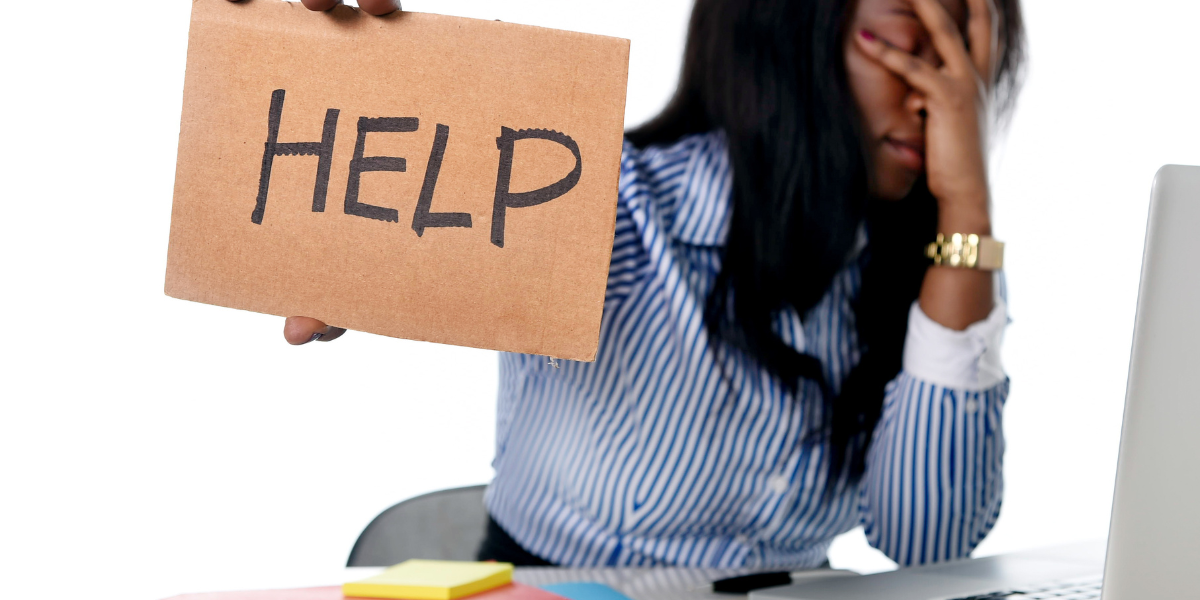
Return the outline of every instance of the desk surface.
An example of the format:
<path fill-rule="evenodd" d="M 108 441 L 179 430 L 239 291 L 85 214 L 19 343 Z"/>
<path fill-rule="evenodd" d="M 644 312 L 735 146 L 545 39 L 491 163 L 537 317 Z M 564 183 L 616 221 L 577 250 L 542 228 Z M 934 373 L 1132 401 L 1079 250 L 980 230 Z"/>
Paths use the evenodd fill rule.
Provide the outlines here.
<path fill-rule="evenodd" d="M 520 567 L 514 570 L 514 581 L 534 586 L 571 582 L 593 582 L 602 583 L 619 591 L 633 600 L 692 600 L 718 598 L 729 600 L 739 596 L 711 593 L 710 583 L 714 580 L 750 573 L 751 569 L 634 568 L 603 568 L 585 569 L 546 567 Z M 174 597 L 168 600 L 342 600 L 340 585 L 316 588 L 189 594 Z M 841 577 L 855 575 L 848 571 L 821 569 L 793 573 L 794 581 L 810 581 L 831 577 Z M 381 572 L 383 568 L 362 567 L 346 569 L 345 581 L 351 581 L 368 577 Z"/>
<path fill-rule="evenodd" d="M 591 581 L 605 584 L 621 592 L 633 600 L 690 600 L 712 598 L 729 599 L 739 597 L 728 594 L 717 594 L 711 591 L 711 581 L 756 572 L 752 569 L 635 568 L 560 569 L 551 567 L 517 568 L 513 578 L 522 583 L 535 586 L 574 581 Z M 815 581 L 823 578 L 853 576 L 852 572 L 827 569 L 793 572 L 793 581 Z"/>
<path fill-rule="evenodd" d="M 602 583 L 617 590 L 632 600 L 698 600 L 719 598 L 730 600 L 739 596 L 712 593 L 710 583 L 715 580 L 750 573 L 754 569 L 641 568 L 589 568 L 519 567 L 514 570 L 514 581 L 533 586 L 572 582 L 591 582 Z M 181 595 L 168 600 L 342 600 L 340 585 L 331 587 Z M 1035 562 L 1040 559 L 1056 562 L 1075 562 L 1098 569 L 1103 567 L 1104 545 L 1101 541 L 1025 551 L 1001 556 Z M 792 576 L 795 583 L 808 583 L 843 577 L 858 577 L 854 572 L 826 569 L 793 572 Z M 343 581 L 351 581 L 366 578 L 383 571 L 382 567 L 346 568 Z M 851 586 L 884 576 L 878 574 L 847 583 Z M 918 571 L 932 568 L 943 569 L 955 563 L 943 564 L 903 571 Z"/>

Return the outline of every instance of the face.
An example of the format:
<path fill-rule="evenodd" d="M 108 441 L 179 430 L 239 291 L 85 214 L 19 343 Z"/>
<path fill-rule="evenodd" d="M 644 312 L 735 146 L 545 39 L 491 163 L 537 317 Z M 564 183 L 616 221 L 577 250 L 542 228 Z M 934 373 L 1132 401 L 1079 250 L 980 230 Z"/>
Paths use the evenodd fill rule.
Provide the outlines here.
<path fill-rule="evenodd" d="M 900 78 L 862 53 L 852 38 L 865 28 L 902 51 L 911 53 L 935 65 L 940 65 L 941 61 L 924 27 L 915 13 L 910 0 L 858 0 L 848 31 L 844 50 L 849 83 L 858 107 L 872 170 L 871 192 L 881 199 L 898 200 L 907 195 L 920 175 L 924 174 L 925 118 L 925 99 Z M 964 0 L 939 0 L 960 25 L 965 37 L 967 11 Z"/>

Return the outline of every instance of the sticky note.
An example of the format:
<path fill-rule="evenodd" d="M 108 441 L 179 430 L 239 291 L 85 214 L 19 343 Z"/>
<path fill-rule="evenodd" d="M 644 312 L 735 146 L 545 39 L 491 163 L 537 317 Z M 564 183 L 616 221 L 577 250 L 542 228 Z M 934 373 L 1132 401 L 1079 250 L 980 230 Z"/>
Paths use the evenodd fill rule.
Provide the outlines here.
<path fill-rule="evenodd" d="M 414 559 L 399 564 L 376 576 L 343 585 L 343 595 L 349 597 L 394 599 L 403 600 L 452 600 L 490 590 L 512 582 L 513 565 L 506 563 L 496 563 L 420 560 Z"/>
<path fill-rule="evenodd" d="M 579 582 L 575 583 L 564 583 L 540 586 L 545 590 L 563 597 L 569 600 L 630 600 L 628 597 L 603 584 L 587 582 Z"/>

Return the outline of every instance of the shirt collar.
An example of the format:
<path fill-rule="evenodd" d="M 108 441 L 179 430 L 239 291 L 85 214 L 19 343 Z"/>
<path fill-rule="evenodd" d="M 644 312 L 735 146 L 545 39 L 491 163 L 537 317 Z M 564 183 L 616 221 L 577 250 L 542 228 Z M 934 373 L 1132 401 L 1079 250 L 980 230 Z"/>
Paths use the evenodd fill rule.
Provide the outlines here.
<path fill-rule="evenodd" d="M 724 246 L 727 240 L 731 217 L 731 201 L 733 174 L 729 159 L 726 138 L 723 132 L 717 131 L 697 137 L 677 193 L 675 217 L 669 232 L 674 239 L 687 244 L 701 246 Z"/>

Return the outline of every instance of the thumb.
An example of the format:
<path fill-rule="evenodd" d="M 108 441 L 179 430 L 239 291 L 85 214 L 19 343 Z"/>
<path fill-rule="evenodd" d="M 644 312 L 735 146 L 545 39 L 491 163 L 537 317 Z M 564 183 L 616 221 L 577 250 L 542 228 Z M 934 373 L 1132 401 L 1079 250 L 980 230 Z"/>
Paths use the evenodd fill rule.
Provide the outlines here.
<path fill-rule="evenodd" d="M 288 317 L 285 322 L 284 331 L 285 340 L 291 345 L 301 345 L 316 341 L 331 341 L 345 333 L 345 329 L 329 326 L 319 320 L 307 317 Z"/>
<path fill-rule="evenodd" d="M 314 11 L 326 11 L 340 4 L 342 0 L 302 0 L 302 4 L 307 8 Z"/>

